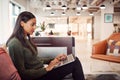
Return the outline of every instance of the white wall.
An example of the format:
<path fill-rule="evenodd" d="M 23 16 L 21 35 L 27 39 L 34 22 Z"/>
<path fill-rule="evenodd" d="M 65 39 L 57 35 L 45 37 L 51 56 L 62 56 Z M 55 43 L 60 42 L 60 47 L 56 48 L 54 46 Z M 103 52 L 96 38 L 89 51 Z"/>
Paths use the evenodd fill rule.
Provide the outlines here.
<path fill-rule="evenodd" d="M 106 9 L 105 10 L 101 10 L 100 15 L 102 16 L 95 16 L 94 19 L 94 39 L 97 40 L 95 39 L 99 40 L 103 40 L 107 38 L 113 33 L 114 29 L 113 23 L 114 24 L 118 24 L 119 28 L 120 26 L 120 12 L 116 12 L 115 14 L 112 2 L 112 0 L 106 0 L 104 3 L 106 7 Z M 109 13 L 113 14 L 113 22 L 111 23 L 105 23 L 104 20 L 104 15 L 105 13 Z M 120 6 L 120 4 L 118 5 L 116 6 Z"/>
<path fill-rule="evenodd" d="M 10 30 L 9 32 L 9 14 L 8 16 L 9 12 L 8 9 L 9 11 L 9 7 L 8 3 L 9 5 L 9 0 L 0 0 L 0 44 L 1 44 L 5 43 L 8 38 Z"/>
<path fill-rule="evenodd" d="M 101 29 L 100 33 L 101 31 L 100 35 L 100 39 L 103 40 L 109 37 L 113 32 L 114 31 L 113 22 L 111 23 L 105 23 L 104 20 L 104 15 L 105 13 L 109 13 L 113 14 L 114 12 L 114 8 L 112 2 L 111 4 L 112 0 L 109 0 L 108 2 L 108 0 L 105 2 L 106 8 L 105 10 L 101 10 Z"/>
<path fill-rule="evenodd" d="M 0 17 L 0 44 L 1 44 L 2 34 L 2 30 L 1 32 L 2 28 L 2 23 L 1 25 L 2 20 Z M 2 10 L 1 6 L 2 8 L 2 1 L 0 0 L 0 16 L 1 18 L 2 13 L 1 8 Z"/>
<path fill-rule="evenodd" d="M 101 16 L 95 16 L 94 19 L 94 39 L 96 40 L 100 40 L 100 35 L 101 31 L 100 33 L 101 29 Z"/>
<path fill-rule="evenodd" d="M 9 2 L 10 0 L 0 0 L 0 44 L 5 44 L 10 35 L 10 36 L 12 31 L 11 30 L 9 23 L 10 21 L 9 21 Z M 26 6 L 26 2 L 27 2 L 26 0 L 14 0 L 14 1 L 19 2 L 19 5 L 21 5 L 22 6 L 22 10 L 24 10 L 27 6 Z M 13 1 L 13 0 L 12 0 Z"/>

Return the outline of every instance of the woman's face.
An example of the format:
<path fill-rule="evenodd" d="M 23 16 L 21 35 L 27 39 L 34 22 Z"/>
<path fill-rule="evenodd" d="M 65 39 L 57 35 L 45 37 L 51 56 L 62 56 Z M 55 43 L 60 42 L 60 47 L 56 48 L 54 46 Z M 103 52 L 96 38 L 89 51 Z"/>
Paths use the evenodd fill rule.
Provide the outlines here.
<path fill-rule="evenodd" d="M 24 32 L 25 34 L 29 34 L 32 35 L 36 27 L 36 20 L 37 19 L 33 18 L 31 19 L 25 23 L 25 22 L 22 21 L 21 24 L 22 28 L 23 26 Z"/>

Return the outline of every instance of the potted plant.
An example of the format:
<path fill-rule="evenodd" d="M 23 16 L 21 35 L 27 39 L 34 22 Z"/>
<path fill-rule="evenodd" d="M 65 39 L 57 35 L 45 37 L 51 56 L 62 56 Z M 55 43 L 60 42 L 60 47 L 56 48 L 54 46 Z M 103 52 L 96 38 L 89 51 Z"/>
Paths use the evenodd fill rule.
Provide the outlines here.
<path fill-rule="evenodd" d="M 46 24 L 45 26 L 45 22 L 44 20 L 41 24 L 40 22 L 40 28 L 42 32 L 44 32 L 47 26 Z"/>
<path fill-rule="evenodd" d="M 45 21 L 44 21 L 38 25 L 36 29 L 37 29 L 37 30 L 36 34 L 40 35 L 41 36 L 45 36 L 45 32 L 47 25 L 46 26 Z M 40 34 L 38 34 L 38 33 L 39 33 Z"/>

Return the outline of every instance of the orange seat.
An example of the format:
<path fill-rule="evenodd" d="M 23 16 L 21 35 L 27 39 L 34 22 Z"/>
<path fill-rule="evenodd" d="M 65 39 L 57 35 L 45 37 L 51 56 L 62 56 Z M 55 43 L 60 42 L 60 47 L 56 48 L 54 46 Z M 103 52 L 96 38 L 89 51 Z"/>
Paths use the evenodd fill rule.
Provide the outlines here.
<path fill-rule="evenodd" d="M 120 63 L 120 56 L 109 55 L 105 54 L 107 53 L 107 44 L 108 46 L 107 42 L 110 40 L 120 41 L 120 33 L 113 33 L 111 36 L 106 39 L 101 41 L 94 44 L 93 43 L 92 49 L 92 53 L 91 58 L 93 58 L 103 60 L 114 62 L 116 62 Z"/>

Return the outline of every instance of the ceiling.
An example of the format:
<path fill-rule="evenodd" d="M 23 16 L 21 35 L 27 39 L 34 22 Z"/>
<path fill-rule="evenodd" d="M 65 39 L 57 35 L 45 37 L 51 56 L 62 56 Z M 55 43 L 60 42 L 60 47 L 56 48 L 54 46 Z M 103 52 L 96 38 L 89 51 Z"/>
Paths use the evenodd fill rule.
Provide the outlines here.
<path fill-rule="evenodd" d="M 78 13 L 78 10 L 76 10 L 77 5 L 78 6 L 83 7 L 81 6 L 86 5 L 88 6 L 88 9 L 85 11 L 90 12 L 97 12 L 101 9 L 99 8 L 100 6 L 105 0 L 30 0 L 30 3 L 31 7 L 39 9 L 40 8 L 44 10 L 44 11 L 48 11 L 49 10 L 45 8 L 47 6 L 45 5 L 50 5 L 51 6 L 51 10 L 50 8 L 49 11 L 57 11 L 55 10 L 60 11 L 64 11 L 65 12 L 70 10 L 77 11 Z M 115 5 L 120 2 L 120 0 L 113 0 L 113 4 Z M 120 7 L 115 7 L 115 12 L 120 12 Z M 67 10 L 66 8 L 65 10 L 61 8 L 64 4 L 65 5 L 67 6 Z M 82 7 L 80 11 L 79 9 L 79 12 L 81 12 L 83 10 Z"/>
<path fill-rule="evenodd" d="M 78 5 L 81 7 L 84 5 L 95 6 L 93 7 L 89 7 L 88 11 L 91 12 L 95 12 L 100 9 L 98 8 L 100 7 L 95 7 L 98 6 L 103 2 L 106 0 L 30 0 L 31 6 L 37 8 L 45 8 L 46 5 L 50 5 L 53 11 L 54 10 L 62 10 L 61 7 L 62 5 L 66 5 L 67 6 L 67 10 L 75 10 Z"/>
<path fill-rule="evenodd" d="M 84 13 L 84 11 L 87 12 L 99 12 L 100 10 L 100 8 L 99 8 L 102 3 L 103 5 L 106 0 L 29 0 L 30 1 L 30 5 L 31 7 L 37 9 L 35 10 L 42 9 L 44 11 L 46 11 L 46 12 L 43 13 L 46 14 L 47 11 L 62 11 L 68 12 L 73 11 L 75 12 L 76 10 L 77 12 L 76 8 L 79 4 L 81 7 L 85 4 L 89 7 L 88 8 L 87 10 L 81 10 L 79 11 Z M 77 17 L 79 16 L 72 16 L 66 15 L 69 16 L 69 23 L 83 23 L 87 21 L 85 20 L 91 20 L 91 16 L 83 16 L 85 17 L 81 16 Z M 59 14 L 58 16 L 51 16 L 47 15 L 47 19 L 44 18 L 45 21 L 49 23 L 64 23 L 68 17 L 64 16 L 62 16 L 63 18 L 60 17 L 62 19 L 59 19 Z M 114 9 L 116 13 L 117 12 L 120 12 L 120 7 L 117 7 L 117 4 L 120 3 L 120 0 L 114 0 L 113 5 L 115 5 Z M 68 7 L 66 8 L 68 9 L 64 10 L 60 7 L 62 7 L 62 5 L 66 5 Z M 48 3 L 51 7 L 51 9 L 45 9 L 46 5 L 48 5 Z M 40 10 L 38 11 L 37 11 L 40 16 L 41 16 L 41 10 Z M 110 0 L 107 0 L 108 1 Z"/>

